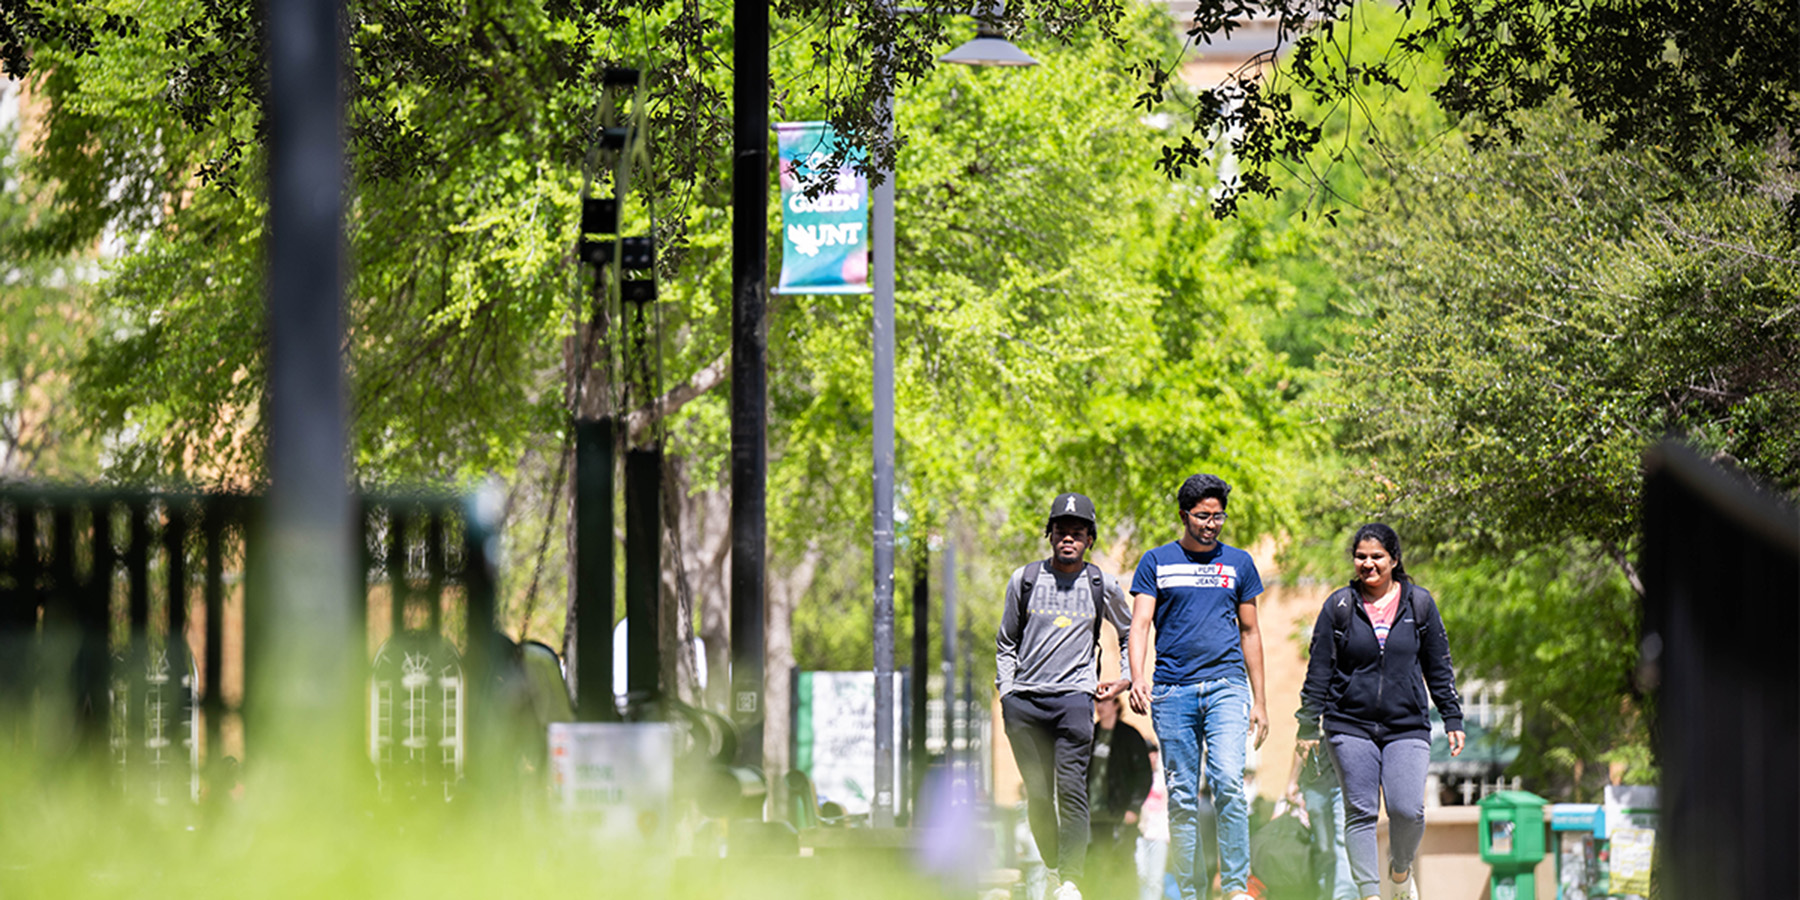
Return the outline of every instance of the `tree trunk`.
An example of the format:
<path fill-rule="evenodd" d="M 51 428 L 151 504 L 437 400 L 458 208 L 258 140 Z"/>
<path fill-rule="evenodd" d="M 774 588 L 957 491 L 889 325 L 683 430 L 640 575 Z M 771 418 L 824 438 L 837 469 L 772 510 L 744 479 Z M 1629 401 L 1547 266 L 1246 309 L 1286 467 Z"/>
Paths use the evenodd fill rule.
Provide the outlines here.
<path fill-rule="evenodd" d="M 822 554 L 817 548 L 811 548 L 793 568 L 781 573 L 770 568 L 765 610 L 765 669 L 763 750 L 764 772 L 769 782 L 769 809 L 773 818 L 785 820 L 788 801 L 783 777 L 791 766 L 790 739 L 792 676 L 795 663 L 792 641 L 792 615 L 799 601 L 813 583 Z"/>
<path fill-rule="evenodd" d="M 672 623 L 666 620 L 664 635 L 675 635 L 666 652 L 677 661 L 668 671 L 682 701 L 723 713 L 730 683 L 723 663 L 729 660 L 727 635 L 715 632 L 707 625 L 729 608 L 726 586 L 730 543 L 727 492 L 719 488 L 693 492 L 689 463 L 685 458 L 672 455 L 665 458 L 665 588 L 671 598 Z M 700 637 L 705 646 L 705 659 L 697 659 L 692 651 L 696 617 L 700 618 Z M 700 691 L 700 669 L 705 668 L 706 690 Z"/>

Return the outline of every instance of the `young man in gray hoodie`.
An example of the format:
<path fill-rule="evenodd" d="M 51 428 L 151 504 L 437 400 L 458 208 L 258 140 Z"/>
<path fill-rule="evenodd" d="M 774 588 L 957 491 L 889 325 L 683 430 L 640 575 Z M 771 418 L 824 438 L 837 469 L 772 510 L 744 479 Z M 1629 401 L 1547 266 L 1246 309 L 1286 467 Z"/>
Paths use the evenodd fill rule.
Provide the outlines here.
<path fill-rule="evenodd" d="M 1116 580 L 1085 559 L 1097 536 L 1097 520 L 1091 500 L 1082 494 L 1064 493 L 1053 501 L 1045 532 L 1053 550 L 1050 558 L 1019 567 L 1008 581 L 997 642 L 997 692 L 1001 699 L 1005 730 L 1023 780 L 1031 830 L 1046 868 L 1057 874 L 1056 900 L 1081 900 L 1077 883 L 1083 872 L 1090 835 L 1087 785 L 1094 730 L 1094 699 L 1122 696 L 1132 686 L 1128 677 L 1104 684 L 1098 682 L 1100 619 L 1111 620 L 1120 642 L 1120 659 L 1124 661 L 1132 613 L 1130 602 Z"/>

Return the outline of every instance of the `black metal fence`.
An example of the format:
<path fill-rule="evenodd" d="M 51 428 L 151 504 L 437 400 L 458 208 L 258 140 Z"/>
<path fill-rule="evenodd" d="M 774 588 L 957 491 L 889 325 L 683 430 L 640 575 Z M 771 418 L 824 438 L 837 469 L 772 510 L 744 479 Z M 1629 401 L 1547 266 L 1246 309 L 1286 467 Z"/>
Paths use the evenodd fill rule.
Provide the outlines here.
<path fill-rule="evenodd" d="M 1800 897 L 1800 560 L 1800 512 L 1676 444 L 1658 448 L 1647 460 L 1643 573 L 1646 593 L 1642 656 L 1645 677 L 1658 686 L 1656 740 L 1662 775 L 1657 849 L 1663 898 Z"/>
<path fill-rule="evenodd" d="M 258 673 L 257 648 L 283 636 L 260 633 L 256 570 L 259 499 L 249 495 L 11 488 L 0 492 L 0 741 L 89 758 L 106 753 L 125 789 L 166 800 L 229 788 L 234 759 L 255 753 L 244 702 Z M 482 708 L 505 642 L 494 629 L 495 589 L 488 526 L 454 497 L 365 497 L 357 519 L 363 556 L 359 633 L 347 638 L 367 644 L 369 705 L 344 713 L 365 718 L 370 750 L 384 791 L 448 793 L 462 776 L 471 749 L 467 724 Z"/>

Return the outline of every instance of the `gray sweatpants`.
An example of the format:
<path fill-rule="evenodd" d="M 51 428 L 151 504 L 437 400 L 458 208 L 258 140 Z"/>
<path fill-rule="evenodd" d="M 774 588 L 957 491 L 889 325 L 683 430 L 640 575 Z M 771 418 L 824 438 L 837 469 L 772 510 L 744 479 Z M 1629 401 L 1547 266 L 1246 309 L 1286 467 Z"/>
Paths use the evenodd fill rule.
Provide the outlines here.
<path fill-rule="evenodd" d="M 1384 794 L 1389 821 L 1389 868 L 1393 871 L 1410 871 L 1424 831 L 1424 790 L 1430 755 L 1430 744 L 1422 738 L 1406 738 L 1379 745 L 1365 737 L 1343 734 L 1329 735 L 1331 755 L 1342 781 L 1345 810 L 1345 843 L 1353 877 L 1362 896 L 1380 896 L 1381 873 L 1378 868 L 1377 824 L 1380 799 Z"/>

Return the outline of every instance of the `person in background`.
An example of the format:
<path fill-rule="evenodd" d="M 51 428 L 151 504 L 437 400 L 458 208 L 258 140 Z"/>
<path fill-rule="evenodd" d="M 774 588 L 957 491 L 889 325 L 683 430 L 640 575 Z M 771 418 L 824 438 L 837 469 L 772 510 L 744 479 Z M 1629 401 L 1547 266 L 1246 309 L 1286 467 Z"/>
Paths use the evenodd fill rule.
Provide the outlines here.
<path fill-rule="evenodd" d="M 1166 785 L 1157 744 L 1149 743 L 1148 754 L 1152 772 L 1151 786 L 1140 809 L 1138 841 L 1136 859 L 1139 884 L 1138 900 L 1155 900 L 1167 896 L 1172 900 L 1179 900 L 1170 889 L 1166 865 L 1168 853 L 1169 831 Z"/>
<path fill-rule="evenodd" d="M 1091 499 L 1077 493 L 1064 493 L 1054 499 L 1044 531 L 1051 544 L 1052 557 L 1022 566 L 1009 577 L 996 643 L 996 693 L 1000 697 L 1005 731 L 1022 777 L 1031 832 L 1050 878 L 1057 900 L 1082 900 L 1078 882 L 1083 877 L 1090 838 L 1088 775 L 1094 740 L 1094 702 L 1116 697 L 1131 687 L 1129 677 L 1105 684 L 1098 682 L 1100 623 L 1103 618 L 1113 621 L 1123 660 L 1130 626 L 1129 606 L 1118 582 L 1085 558 L 1097 535 L 1097 519 Z"/>
<path fill-rule="evenodd" d="M 1312 753 L 1323 739 L 1340 777 L 1346 812 L 1345 842 L 1358 891 L 1365 898 L 1379 898 L 1377 823 L 1379 802 L 1384 798 L 1389 820 L 1389 873 L 1395 900 L 1418 900 L 1412 867 L 1424 830 L 1424 791 L 1431 748 L 1427 693 L 1443 718 L 1452 755 L 1459 755 L 1465 743 L 1462 716 L 1446 630 L 1430 592 L 1414 584 L 1404 570 L 1400 540 L 1391 527 L 1374 522 L 1361 527 L 1351 540 L 1352 582 L 1328 596 L 1315 623 L 1299 712 L 1298 750 Z"/>
<path fill-rule="evenodd" d="M 1147 743 L 1136 727 L 1122 719 L 1123 702 L 1116 696 L 1097 701 L 1094 744 L 1089 766 L 1089 789 L 1091 836 L 1088 881 L 1090 898 L 1103 897 L 1113 900 L 1130 900 L 1135 871 L 1134 859 L 1139 831 L 1139 813 L 1151 787 L 1152 772 Z"/>
<path fill-rule="evenodd" d="M 1315 746 L 1308 748 L 1297 747 L 1294 754 L 1285 796 L 1289 803 L 1305 811 L 1309 831 L 1311 868 L 1317 880 L 1316 899 L 1321 900 L 1358 900 L 1357 888 L 1351 872 L 1344 836 L 1344 810 L 1343 795 L 1336 770 L 1325 753 Z"/>

